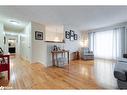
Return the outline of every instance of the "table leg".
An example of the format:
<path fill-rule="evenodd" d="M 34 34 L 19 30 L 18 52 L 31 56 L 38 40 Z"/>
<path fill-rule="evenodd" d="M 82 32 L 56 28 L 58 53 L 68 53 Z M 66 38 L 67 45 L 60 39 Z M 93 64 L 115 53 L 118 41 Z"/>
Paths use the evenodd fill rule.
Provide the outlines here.
<path fill-rule="evenodd" d="M 58 60 L 57 56 L 58 56 L 56 52 L 56 57 L 57 67 L 58 65 Z"/>
<path fill-rule="evenodd" d="M 69 52 L 67 53 L 68 57 L 68 65 L 69 63 Z"/>
<path fill-rule="evenodd" d="M 55 65 L 54 54 L 53 52 L 52 54 L 52 63 L 54 67 Z"/>
<path fill-rule="evenodd" d="M 10 57 L 8 57 L 8 80 L 10 80 Z"/>

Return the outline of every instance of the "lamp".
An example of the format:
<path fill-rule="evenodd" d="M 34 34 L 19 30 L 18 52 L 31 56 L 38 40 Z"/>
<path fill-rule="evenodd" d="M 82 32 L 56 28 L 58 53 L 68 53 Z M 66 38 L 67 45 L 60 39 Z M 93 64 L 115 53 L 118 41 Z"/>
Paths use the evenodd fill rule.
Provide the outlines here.
<path fill-rule="evenodd" d="M 84 42 L 84 46 L 87 47 L 88 47 L 88 40 L 87 38 Z"/>
<path fill-rule="evenodd" d="M 81 48 L 82 47 L 84 46 L 84 42 L 82 41 L 80 41 Z"/>

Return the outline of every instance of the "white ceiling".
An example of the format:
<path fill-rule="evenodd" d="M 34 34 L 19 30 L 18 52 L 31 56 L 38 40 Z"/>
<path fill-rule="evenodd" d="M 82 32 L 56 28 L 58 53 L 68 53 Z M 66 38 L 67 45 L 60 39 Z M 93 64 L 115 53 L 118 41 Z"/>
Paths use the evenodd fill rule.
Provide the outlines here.
<path fill-rule="evenodd" d="M 28 24 L 28 22 L 23 20 L 18 19 L 13 17 L 9 17 L 0 15 L 0 23 L 1 21 L 4 25 L 4 30 L 10 32 L 22 32 L 27 24 Z M 14 23 L 10 21 L 16 21 Z"/>
<path fill-rule="evenodd" d="M 7 6 L 0 6 L 0 15 L 12 17 L 17 18 L 24 20 L 24 19 L 30 21 L 35 21 L 39 23 L 46 24 L 50 24 L 48 23 L 54 24 L 58 24 L 71 25 L 75 27 L 80 30 L 87 30 L 102 27 L 108 26 L 114 24 L 121 22 L 123 22 L 127 21 L 127 6 Z"/>

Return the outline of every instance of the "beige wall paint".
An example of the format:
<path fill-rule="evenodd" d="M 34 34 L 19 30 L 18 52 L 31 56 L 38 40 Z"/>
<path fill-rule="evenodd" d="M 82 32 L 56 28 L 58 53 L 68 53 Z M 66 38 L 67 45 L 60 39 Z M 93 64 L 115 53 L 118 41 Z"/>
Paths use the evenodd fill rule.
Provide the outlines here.
<path fill-rule="evenodd" d="M 88 47 L 89 41 L 88 36 L 88 32 L 82 31 L 81 34 L 81 47 Z"/>

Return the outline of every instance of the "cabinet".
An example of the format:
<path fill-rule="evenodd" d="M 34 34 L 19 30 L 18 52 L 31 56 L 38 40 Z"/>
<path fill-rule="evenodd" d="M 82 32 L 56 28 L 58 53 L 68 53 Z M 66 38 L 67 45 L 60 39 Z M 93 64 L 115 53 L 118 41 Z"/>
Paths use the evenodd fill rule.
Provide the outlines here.
<path fill-rule="evenodd" d="M 45 41 L 50 41 L 59 42 L 63 42 L 64 38 L 64 30 L 63 25 L 48 25 L 46 26 L 45 35 Z"/>
<path fill-rule="evenodd" d="M 80 55 L 79 51 L 75 51 L 77 52 L 73 52 L 73 60 L 79 60 L 80 59 Z"/>

